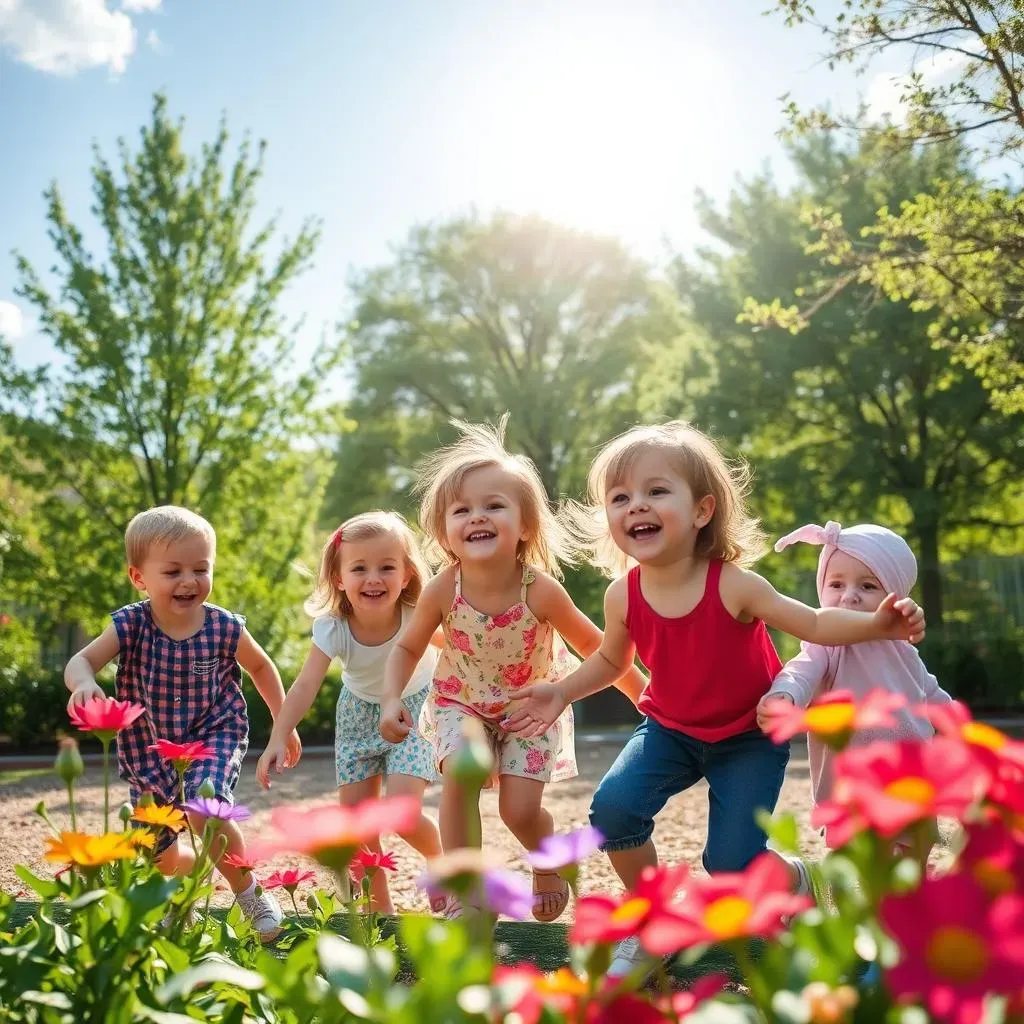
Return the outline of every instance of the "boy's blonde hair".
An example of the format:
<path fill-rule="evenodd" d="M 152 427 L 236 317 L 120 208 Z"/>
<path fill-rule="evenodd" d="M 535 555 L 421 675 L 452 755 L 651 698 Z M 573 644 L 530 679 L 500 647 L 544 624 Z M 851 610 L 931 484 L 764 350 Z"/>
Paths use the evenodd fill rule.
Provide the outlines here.
<path fill-rule="evenodd" d="M 557 577 L 561 577 L 560 561 L 573 562 L 573 547 L 564 528 L 550 508 L 543 483 L 535 464 L 525 456 L 508 452 L 504 446 L 508 416 L 505 412 L 496 426 L 451 421 L 460 433 L 459 440 L 434 452 L 419 463 L 415 491 L 421 495 L 420 522 L 429 542 L 428 555 L 436 565 L 452 565 L 457 561 L 447 546 L 446 515 L 448 506 L 456 500 L 468 475 L 480 469 L 497 467 L 511 476 L 516 484 L 526 539 L 518 544 L 517 557 L 521 563 L 538 567 Z"/>
<path fill-rule="evenodd" d="M 207 538 L 211 545 L 211 556 L 216 554 L 216 534 L 211 524 L 201 516 L 186 508 L 170 505 L 163 505 L 151 508 L 135 515 L 127 526 L 125 534 L 125 549 L 128 566 L 139 568 L 143 563 L 154 544 L 169 545 L 191 537 L 201 536 Z"/>
<path fill-rule="evenodd" d="M 672 421 L 659 425 L 634 427 L 611 441 L 597 454 L 588 475 L 588 505 L 569 503 L 563 508 L 562 517 L 594 565 L 613 578 L 627 570 L 630 560 L 615 544 L 609 533 L 606 511 L 606 494 L 624 480 L 639 457 L 650 451 L 659 451 L 688 485 L 696 501 L 709 494 L 715 498 L 715 509 L 710 522 L 699 531 L 695 544 L 695 554 L 708 560 L 719 559 L 745 567 L 755 563 L 767 550 L 766 536 L 747 505 L 751 474 L 744 460 L 729 461 L 713 439 L 684 421 Z"/>
<path fill-rule="evenodd" d="M 359 514 L 343 522 L 331 535 L 323 546 L 313 592 L 304 605 L 305 611 L 312 616 L 330 614 L 343 618 L 352 614 L 353 608 L 346 594 L 335 584 L 341 569 L 342 546 L 345 542 L 362 541 L 382 536 L 390 536 L 401 546 L 410 578 L 399 599 L 404 605 L 414 606 L 429 576 L 429 572 L 423 560 L 416 537 L 406 520 L 394 511 L 376 510 Z"/>

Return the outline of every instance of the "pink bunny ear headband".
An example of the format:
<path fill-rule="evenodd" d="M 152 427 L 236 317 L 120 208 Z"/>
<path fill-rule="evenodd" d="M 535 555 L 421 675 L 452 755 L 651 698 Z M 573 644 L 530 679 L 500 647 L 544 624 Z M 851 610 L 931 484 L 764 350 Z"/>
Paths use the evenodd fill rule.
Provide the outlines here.
<path fill-rule="evenodd" d="M 792 544 L 800 542 L 824 546 L 818 562 L 817 583 L 819 599 L 823 590 L 825 571 L 833 552 L 840 550 L 865 564 L 878 579 L 884 588 L 901 596 L 907 596 L 917 579 L 917 563 L 912 551 L 900 535 L 886 528 L 872 524 L 859 524 L 845 529 L 836 521 L 828 521 L 824 527 L 814 524 L 805 525 L 779 539 L 775 545 L 775 551 L 781 551 Z"/>

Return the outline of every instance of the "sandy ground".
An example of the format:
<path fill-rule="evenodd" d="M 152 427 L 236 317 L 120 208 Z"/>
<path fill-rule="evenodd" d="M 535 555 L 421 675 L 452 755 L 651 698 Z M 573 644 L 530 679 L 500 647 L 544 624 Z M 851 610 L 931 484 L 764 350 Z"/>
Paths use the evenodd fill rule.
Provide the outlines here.
<path fill-rule="evenodd" d="M 25 887 L 14 871 L 15 864 L 25 864 L 42 877 L 52 876 L 55 867 L 42 859 L 48 827 L 35 813 L 35 806 L 43 800 L 57 828 L 69 828 L 66 792 L 54 776 L 46 774 L 0 784 L 0 811 L 5 822 L 5 839 L 0 845 L 0 887 L 10 893 L 24 893 Z M 310 756 L 276 782 L 271 793 L 264 792 L 254 778 L 255 756 L 250 756 L 237 789 L 236 801 L 250 807 L 254 817 L 242 827 L 253 837 L 266 825 L 271 808 L 278 803 L 310 805 L 330 800 L 335 796 L 332 759 Z M 544 802 L 555 818 L 557 830 L 564 832 L 585 824 L 592 791 L 624 743 L 625 737 L 594 741 L 576 737 L 580 777 L 548 787 Z M 706 832 L 708 792 L 703 783 L 671 800 L 656 822 L 655 839 L 663 862 L 685 862 L 698 871 Z M 805 852 L 816 858 L 823 852 L 819 838 L 809 827 L 809 793 L 806 748 L 795 743 L 778 809 L 795 813 L 800 821 Z M 392 878 L 392 892 L 396 910 L 426 910 L 425 898 L 415 885 L 425 861 L 403 842 L 391 836 L 383 845 L 394 853 L 400 870 Z M 498 817 L 496 792 L 484 792 L 481 799 L 485 846 L 498 850 L 512 869 L 527 872 L 522 849 Z M 99 768 L 90 768 L 76 790 L 79 830 L 97 832 L 102 830 L 102 776 Z M 580 892 L 617 892 L 622 888 L 604 855 L 594 855 L 581 867 Z M 118 781 L 111 793 L 112 814 L 127 796 L 126 789 Z M 302 864 L 301 858 L 283 857 L 271 862 L 264 870 Z M 429 789 L 425 803 L 436 813 L 439 787 Z M 333 887 L 329 874 L 320 869 L 324 887 Z M 229 899 L 223 893 L 217 903 Z"/>

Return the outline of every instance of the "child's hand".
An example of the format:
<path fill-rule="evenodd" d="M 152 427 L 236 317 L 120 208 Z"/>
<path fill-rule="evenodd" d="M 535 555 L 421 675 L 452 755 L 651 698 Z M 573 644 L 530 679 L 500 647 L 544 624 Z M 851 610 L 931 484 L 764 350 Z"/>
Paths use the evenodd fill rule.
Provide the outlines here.
<path fill-rule="evenodd" d="M 79 683 L 72 692 L 66 706 L 69 714 L 75 706 L 82 705 L 93 699 L 97 698 L 101 699 L 105 698 L 105 694 L 101 687 L 94 681 Z"/>
<path fill-rule="evenodd" d="M 518 697 L 509 702 L 510 711 L 501 722 L 502 728 L 508 732 L 514 732 L 526 739 L 545 733 L 564 711 L 566 706 L 565 698 L 561 690 L 553 684 L 541 683 L 521 689 Z"/>
<path fill-rule="evenodd" d="M 401 700 L 391 699 L 382 706 L 379 730 L 382 738 L 391 743 L 398 743 L 405 739 L 413 727 L 410 713 Z"/>
<path fill-rule="evenodd" d="M 785 700 L 794 705 L 795 701 L 791 695 L 783 693 L 769 693 L 762 697 L 757 706 L 757 725 L 763 731 L 767 732 L 767 727 L 772 717 L 769 705 L 780 700 Z"/>
<path fill-rule="evenodd" d="M 282 774 L 285 767 L 289 767 L 287 751 L 289 742 L 283 742 L 272 740 L 268 745 L 259 759 L 256 770 L 256 775 L 259 782 L 264 789 L 271 789 L 270 773 L 272 769 L 278 775 Z"/>
<path fill-rule="evenodd" d="M 302 754 L 302 744 L 296 729 L 292 731 L 286 743 L 285 762 L 285 768 L 293 768 L 300 761 Z"/>
<path fill-rule="evenodd" d="M 904 640 L 916 644 L 921 642 L 925 635 L 925 618 L 923 610 L 909 597 L 899 599 L 891 593 L 886 596 L 873 615 L 875 625 L 880 630 L 882 639 Z"/>

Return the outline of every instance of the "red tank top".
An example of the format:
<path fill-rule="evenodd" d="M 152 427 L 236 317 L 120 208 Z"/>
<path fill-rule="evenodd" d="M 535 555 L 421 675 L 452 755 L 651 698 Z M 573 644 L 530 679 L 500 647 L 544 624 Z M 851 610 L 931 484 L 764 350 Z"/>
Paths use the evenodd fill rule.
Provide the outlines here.
<path fill-rule="evenodd" d="M 641 660 L 650 672 L 650 683 L 641 696 L 639 710 L 663 726 L 705 742 L 716 742 L 756 727 L 756 705 L 769 688 L 782 666 L 763 620 L 742 623 L 735 619 L 722 604 L 719 584 L 723 563 L 718 560 L 709 563 L 703 596 L 690 613 L 673 619 L 659 615 L 647 602 L 642 593 L 640 567 L 629 570 L 626 625 Z"/>

